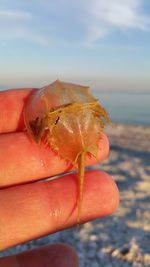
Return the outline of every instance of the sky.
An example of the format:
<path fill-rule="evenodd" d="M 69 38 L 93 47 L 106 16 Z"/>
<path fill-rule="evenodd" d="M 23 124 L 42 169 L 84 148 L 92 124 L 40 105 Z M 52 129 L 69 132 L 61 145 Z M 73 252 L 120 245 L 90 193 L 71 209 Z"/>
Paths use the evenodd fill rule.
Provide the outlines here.
<path fill-rule="evenodd" d="M 0 0 L 0 88 L 29 87 L 41 87 L 59 78 L 60 80 L 88 85 L 97 90 L 150 90 L 150 0 L 55 0 Z"/>

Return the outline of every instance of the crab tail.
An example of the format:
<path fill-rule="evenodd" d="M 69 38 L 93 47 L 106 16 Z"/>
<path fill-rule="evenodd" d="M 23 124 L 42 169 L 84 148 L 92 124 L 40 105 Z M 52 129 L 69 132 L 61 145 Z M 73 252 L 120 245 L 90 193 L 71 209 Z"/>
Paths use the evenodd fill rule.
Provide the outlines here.
<path fill-rule="evenodd" d="M 78 158 L 78 162 L 79 176 L 79 190 L 78 203 L 78 207 L 77 222 L 78 226 L 80 224 L 80 220 L 82 207 L 83 197 L 83 187 L 84 183 L 85 169 L 86 151 L 85 153 L 84 151 L 82 152 L 81 153 Z"/>

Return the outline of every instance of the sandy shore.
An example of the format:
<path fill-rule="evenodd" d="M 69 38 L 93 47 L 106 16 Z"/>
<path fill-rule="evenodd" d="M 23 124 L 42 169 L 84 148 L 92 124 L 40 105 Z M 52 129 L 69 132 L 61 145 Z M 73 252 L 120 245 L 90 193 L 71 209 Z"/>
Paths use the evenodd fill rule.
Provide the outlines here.
<path fill-rule="evenodd" d="M 94 168 L 103 170 L 113 175 L 120 191 L 120 205 L 116 213 L 110 217 L 84 224 L 80 229 L 71 229 L 45 237 L 40 239 L 7 251 L 3 252 L 3 255 L 9 255 L 17 251 L 21 251 L 28 248 L 40 246 L 44 244 L 56 242 L 64 242 L 72 244 L 78 252 L 81 260 L 81 267 L 97 267 L 101 266 L 110 267 L 127 267 L 132 266 L 137 267 L 150 266 L 150 127 L 122 125 L 114 125 L 113 129 L 108 127 L 107 132 L 110 139 L 110 144 L 111 148 L 109 158 L 101 164 L 97 164 Z"/>

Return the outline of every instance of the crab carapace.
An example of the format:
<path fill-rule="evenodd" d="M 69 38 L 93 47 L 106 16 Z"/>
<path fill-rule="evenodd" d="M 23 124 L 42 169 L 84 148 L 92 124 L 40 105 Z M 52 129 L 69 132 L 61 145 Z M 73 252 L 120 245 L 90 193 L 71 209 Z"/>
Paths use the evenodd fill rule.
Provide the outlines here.
<path fill-rule="evenodd" d="M 84 174 L 86 158 L 88 154 L 97 157 L 101 135 L 105 124 L 105 122 L 110 122 L 106 111 L 100 104 L 98 100 L 93 97 L 88 87 L 60 81 L 56 79 L 56 81 L 34 92 L 29 98 L 24 110 L 24 119 L 27 130 L 35 141 L 38 143 L 42 141 L 45 141 L 49 147 L 61 157 L 71 162 L 79 171 L 78 178 L 79 176 L 79 192 L 77 202 L 78 211 L 77 218 L 77 223 L 80 224 L 83 194 Z"/>

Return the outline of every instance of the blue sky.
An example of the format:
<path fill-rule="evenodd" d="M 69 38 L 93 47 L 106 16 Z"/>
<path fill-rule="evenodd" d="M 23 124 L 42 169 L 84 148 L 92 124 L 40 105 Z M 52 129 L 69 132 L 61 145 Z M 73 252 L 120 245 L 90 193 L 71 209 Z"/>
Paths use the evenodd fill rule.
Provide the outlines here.
<path fill-rule="evenodd" d="M 16 0 L 0 0 L 0 88 L 35 86 L 40 87 L 58 78 L 63 80 L 75 82 L 89 85 L 94 88 L 108 90 L 150 90 L 150 1 L 146 0 L 75 0 Z"/>

